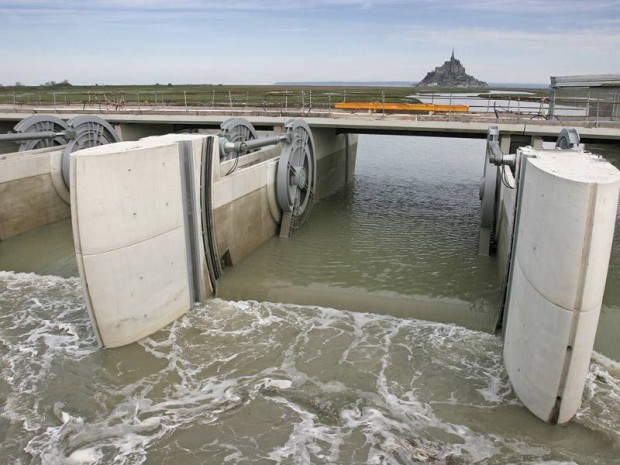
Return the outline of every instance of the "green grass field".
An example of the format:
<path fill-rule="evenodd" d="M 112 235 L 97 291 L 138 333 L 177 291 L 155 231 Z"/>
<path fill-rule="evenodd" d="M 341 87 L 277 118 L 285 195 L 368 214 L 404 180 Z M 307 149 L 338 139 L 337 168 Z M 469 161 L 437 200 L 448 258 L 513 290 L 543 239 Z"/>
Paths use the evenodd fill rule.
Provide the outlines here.
<path fill-rule="evenodd" d="M 410 102 L 416 100 L 406 97 L 414 92 L 412 88 L 394 87 L 381 88 L 375 87 L 256 86 L 202 85 L 137 85 L 133 86 L 78 86 L 56 87 L 43 86 L 29 87 L 0 87 L 0 103 L 54 104 L 54 98 L 57 104 L 112 103 L 170 105 L 206 106 L 298 107 L 306 106 L 325 107 L 332 103 L 350 100 L 361 101 Z"/>
<path fill-rule="evenodd" d="M 327 108 L 335 103 L 347 101 L 394 103 L 418 103 L 419 100 L 410 96 L 420 91 L 440 93 L 484 93 L 485 89 L 451 89 L 447 88 L 419 89 L 414 87 L 310 86 L 216 85 L 167 85 L 83 86 L 10 86 L 0 87 L 0 104 L 35 104 L 48 105 L 79 104 L 136 105 L 176 106 L 235 107 L 241 106 L 273 108 Z"/>

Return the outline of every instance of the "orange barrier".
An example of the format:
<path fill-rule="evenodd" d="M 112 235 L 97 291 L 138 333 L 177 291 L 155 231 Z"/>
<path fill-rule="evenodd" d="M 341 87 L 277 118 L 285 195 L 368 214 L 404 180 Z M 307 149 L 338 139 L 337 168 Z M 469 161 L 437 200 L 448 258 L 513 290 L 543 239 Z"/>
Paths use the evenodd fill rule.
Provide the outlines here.
<path fill-rule="evenodd" d="M 334 108 L 338 109 L 351 110 L 391 111 L 400 111 L 435 112 L 444 112 L 465 113 L 469 111 L 469 107 L 466 105 L 455 105 L 425 104 L 387 103 L 371 102 L 344 102 L 334 104 Z"/>

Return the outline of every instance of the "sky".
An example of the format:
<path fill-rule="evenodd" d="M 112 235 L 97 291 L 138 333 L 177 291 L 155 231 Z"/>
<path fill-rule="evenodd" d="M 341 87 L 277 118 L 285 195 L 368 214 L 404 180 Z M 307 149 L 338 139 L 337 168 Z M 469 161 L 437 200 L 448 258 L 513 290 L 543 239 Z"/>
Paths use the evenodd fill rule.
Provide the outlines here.
<path fill-rule="evenodd" d="M 549 83 L 550 76 L 609 73 L 620 73 L 620 0 L 253 0 L 0 0 L 0 84 L 11 85 L 17 81 L 29 85 L 67 79 L 74 84 L 219 84 L 270 84 L 280 81 L 419 81 L 431 70 L 449 58 L 453 48 L 468 73 L 481 80 L 496 83 Z"/>

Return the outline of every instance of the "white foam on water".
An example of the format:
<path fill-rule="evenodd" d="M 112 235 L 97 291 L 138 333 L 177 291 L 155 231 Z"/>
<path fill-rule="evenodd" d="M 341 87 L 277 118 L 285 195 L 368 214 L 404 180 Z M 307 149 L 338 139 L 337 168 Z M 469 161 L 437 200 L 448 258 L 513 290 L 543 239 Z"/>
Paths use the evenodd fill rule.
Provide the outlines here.
<path fill-rule="evenodd" d="M 620 451 L 620 428 L 619 424 L 620 416 L 620 364 L 594 351 L 590 366 L 590 370 L 587 377 L 581 406 L 576 415 L 577 419 L 589 428 L 600 431 L 613 438 L 616 448 Z"/>
<path fill-rule="evenodd" d="M 285 462 L 290 460 L 294 463 L 314 463 L 317 459 L 322 463 L 336 463 L 338 459 L 338 451 L 343 439 L 339 428 L 327 425 L 322 425 L 317 416 L 296 404 L 280 397 L 275 397 L 274 401 L 282 404 L 297 414 L 298 418 L 285 444 L 270 451 L 267 457 L 277 463 Z M 327 444 L 327 446 L 322 445 L 321 443 Z"/>
<path fill-rule="evenodd" d="M 616 361 L 611 359 L 600 353 L 594 351 L 592 354 L 592 361 L 601 366 L 611 373 L 615 376 L 620 375 L 620 361 Z"/>
<path fill-rule="evenodd" d="M 507 463 L 506 465 L 580 465 L 573 461 L 565 461 L 549 460 L 545 461 L 538 460 L 536 461 L 514 462 Z"/>
<path fill-rule="evenodd" d="M 112 350 L 97 350 L 77 281 L 0 272 L 0 356 L 2 360 L 0 391 L 6 398 L 1 415 L 14 426 L 0 450 L 0 454 L 15 463 L 118 465 L 161 462 L 179 455 L 178 463 L 242 463 L 269 460 L 279 463 L 502 463 L 561 464 L 578 452 L 557 450 L 557 444 L 535 441 L 517 431 L 500 434 L 492 423 L 494 409 L 522 408 L 510 388 L 501 357 L 501 342 L 492 336 L 450 325 L 328 309 L 254 302 L 228 302 L 217 299 L 198 306 L 181 319 L 138 344 Z M 577 424 L 613 438 L 618 429 L 619 382 L 612 363 L 595 356 L 584 396 L 584 405 Z M 468 417 L 484 414 L 492 420 L 481 429 Z M 597 463 L 597 451 L 583 453 L 583 463 Z M 569 434 L 571 429 L 558 429 L 556 435 Z"/>
<path fill-rule="evenodd" d="M 44 418 L 37 409 L 38 390 L 53 374 L 53 366 L 63 359 L 79 360 L 98 350 L 85 313 L 78 280 L 18 273 L 0 272 L 0 345 L 1 375 L 4 382 L 11 387 L 2 410 L 2 416 L 14 422 L 22 422 L 25 430 L 34 431 L 43 424 Z"/>
<path fill-rule="evenodd" d="M 68 463 L 78 465 L 92 465 L 97 463 L 102 457 L 102 453 L 98 449 L 93 447 L 74 451 L 68 458 Z"/>
<path fill-rule="evenodd" d="M 272 388 L 281 390 L 284 389 L 289 389 L 293 385 L 292 381 L 288 380 L 279 380 L 268 378 L 263 379 L 257 386 L 258 389 L 267 389 Z"/>

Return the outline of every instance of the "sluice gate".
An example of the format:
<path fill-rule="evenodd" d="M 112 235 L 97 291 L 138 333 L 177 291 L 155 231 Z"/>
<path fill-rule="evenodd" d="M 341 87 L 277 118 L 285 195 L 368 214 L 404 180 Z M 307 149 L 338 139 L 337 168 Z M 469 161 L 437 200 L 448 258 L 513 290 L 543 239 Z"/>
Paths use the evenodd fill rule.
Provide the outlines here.
<path fill-rule="evenodd" d="M 488 254 L 492 245 L 496 245 L 502 285 L 502 311 L 497 325 L 504 338 L 504 361 L 511 382 L 520 400 L 540 419 L 553 423 L 566 423 L 574 416 L 580 405 L 594 343 L 610 258 L 620 187 L 620 172 L 599 156 L 585 152 L 575 129 L 561 131 L 554 149 L 523 147 L 511 155 L 501 152 L 498 127 L 491 127 L 488 135 L 485 173 L 481 187 L 482 206 L 479 253 Z"/>
<path fill-rule="evenodd" d="M 178 133 L 114 143 L 115 136 L 105 124 L 81 126 L 89 137 L 78 137 L 79 124 L 40 120 L 32 128 L 42 132 L 37 140 L 30 129 L 22 132 L 25 151 L 1 156 L 0 191 L 8 194 L 1 197 L 0 239 L 69 216 L 69 202 L 78 264 L 88 307 L 98 339 L 103 347 L 117 347 L 146 337 L 189 310 L 194 302 L 214 296 L 223 267 L 237 264 L 273 236 L 287 236 L 306 221 L 314 202 L 342 186 L 354 171 L 357 137 L 331 128 L 311 127 L 303 120 L 290 120 L 265 135 L 242 118 L 233 118 L 222 123 L 220 130 L 202 134 Z M 482 204 L 478 254 L 496 253 L 503 287 L 502 316 L 497 324 L 505 339 L 504 358 L 509 377 L 519 398 L 537 417 L 552 423 L 566 423 L 578 410 L 594 340 L 608 265 L 620 184 L 620 173 L 604 160 L 583 150 L 575 131 L 563 130 L 554 149 L 543 149 L 540 136 L 528 146 L 503 135 L 497 127 L 488 129 L 485 165 L 480 194 Z"/>

